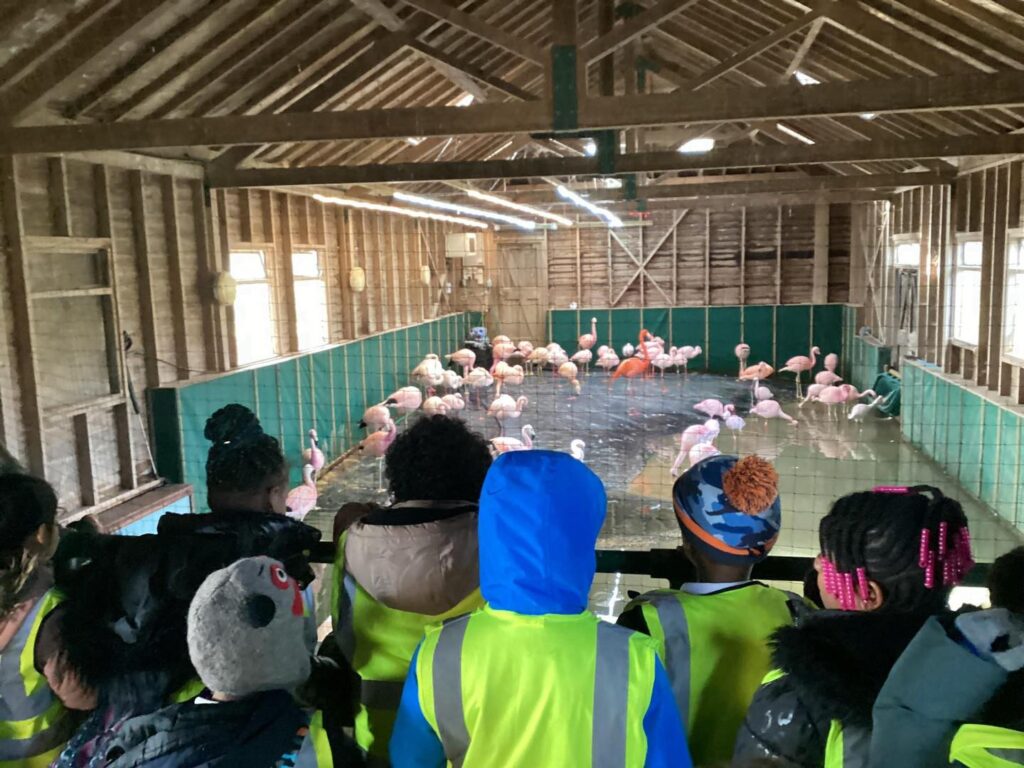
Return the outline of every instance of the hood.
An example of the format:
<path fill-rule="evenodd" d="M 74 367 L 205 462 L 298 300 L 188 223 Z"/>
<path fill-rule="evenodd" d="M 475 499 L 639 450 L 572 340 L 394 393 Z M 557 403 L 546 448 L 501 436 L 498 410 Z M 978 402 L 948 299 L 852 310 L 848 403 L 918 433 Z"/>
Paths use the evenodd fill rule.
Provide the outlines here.
<path fill-rule="evenodd" d="M 481 494 L 479 519 L 480 578 L 483 597 L 493 608 L 531 615 L 578 613 L 586 609 L 596 566 L 595 544 L 606 514 L 606 494 L 601 480 L 582 463 L 565 453 L 533 450 L 505 453 L 495 461 L 487 474 Z"/>
<path fill-rule="evenodd" d="M 893 666 L 929 617 L 927 613 L 897 614 L 865 612 L 820 611 L 809 616 L 799 626 L 783 627 L 772 636 L 774 665 L 786 672 L 790 683 L 816 717 L 840 720 L 845 724 L 871 728 L 872 707 Z"/>
<path fill-rule="evenodd" d="M 371 514 L 372 522 L 361 520 L 350 526 L 345 541 L 345 568 L 371 597 L 390 608 L 430 616 L 446 613 L 462 601 L 479 586 L 479 554 L 477 538 L 477 506 L 459 501 L 456 506 L 427 502 L 406 502 Z M 431 512 L 457 510 L 458 514 L 419 522 L 403 522 L 416 517 L 416 512 Z"/>

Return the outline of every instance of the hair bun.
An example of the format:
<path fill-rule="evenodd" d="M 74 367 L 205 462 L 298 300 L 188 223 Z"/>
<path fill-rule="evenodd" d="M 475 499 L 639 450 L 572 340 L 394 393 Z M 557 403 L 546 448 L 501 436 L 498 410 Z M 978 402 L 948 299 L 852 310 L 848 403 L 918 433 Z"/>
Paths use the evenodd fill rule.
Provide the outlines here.
<path fill-rule="evenodd" d="M 215 445 L 229 443 L 234 443 L 254 440 L 264 434 L 258 418 L 250 409 L 243 405 L 235 403 L 226 406 L 218 410 L 207 420 L 204 431 L 204 436 Z"/>
<path fill-rule="evenodd" d="M 778 474 L 772 464 L 759 456 L 753 455 L 740 459 L 723 477 L 723 490 L 729 501 L 736 509 L 749 515 L 759 514 L 771 507 L 778 495 Z"/>

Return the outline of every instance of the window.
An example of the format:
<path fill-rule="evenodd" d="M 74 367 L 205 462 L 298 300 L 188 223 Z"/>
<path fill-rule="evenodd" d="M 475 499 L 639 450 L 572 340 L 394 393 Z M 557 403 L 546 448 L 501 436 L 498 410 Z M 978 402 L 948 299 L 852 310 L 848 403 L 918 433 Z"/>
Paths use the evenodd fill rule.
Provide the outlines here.
<path fill-rule="evenodd" d="M 261 251 L 232 251 L 230 255 L 230 273 L 237 283 L 237 291 L 234 304 L 236 345 L 239 366 L 273 357 L 276 353 L 271 285 L 267 274 L 265 254 Z"/>
<path fill-rule="evenodd" d="M 953 305 L 953 338 L 961 342 L 974 345 L 978 343 L 980 319 L 981 287 L 982 244 L 980 240 L 968 240 L 960 243 L 958 247 L 954 278 Z"/>
<path fill-rule="evenodd" d="M 914 242 L 906 242 L 900 243 L 895 246 L 894 261 L 896 266 L 901 267 L 911 267 L 915 268 L 919 267 L 920 253 L 920 243 L 916 241 Z"/>
<path fill-rule="evenodd" d="M 1004 352 L 1018 358 L 1024 358 L 1024 239 L 1016 239 L 1009 242 L 1007 258 L 1007 272 L 1004 301 Z"/>
<path fill-rule="evenodd" d="M 299 349 L 304 350 L 324 345 L 329 342 L 326 284 L 322 272 L 319 253 L 313 250 L 293 252 L 292 257 Z"/>

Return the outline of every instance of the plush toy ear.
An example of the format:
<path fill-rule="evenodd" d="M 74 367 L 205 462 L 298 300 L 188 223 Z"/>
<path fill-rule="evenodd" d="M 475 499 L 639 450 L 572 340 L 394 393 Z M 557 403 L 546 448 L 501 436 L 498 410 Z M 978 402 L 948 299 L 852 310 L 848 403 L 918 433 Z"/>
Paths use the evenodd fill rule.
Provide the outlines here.
<path fill-rule="evenodd" d="M 269 625 L 274 618 L 276 611 L 276 607 L 274 602 L 269 596 L 260 594 L 251 596 L 244 601 L 243 608 L 243 615 L 245 620 L 254 628 L 261 628 Z"/>

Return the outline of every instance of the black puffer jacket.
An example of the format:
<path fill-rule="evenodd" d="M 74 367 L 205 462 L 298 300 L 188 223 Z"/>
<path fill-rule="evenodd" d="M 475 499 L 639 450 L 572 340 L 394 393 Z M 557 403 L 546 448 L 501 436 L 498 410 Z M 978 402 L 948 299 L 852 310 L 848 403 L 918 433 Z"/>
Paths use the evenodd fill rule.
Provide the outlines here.
<path fill-rule="evenodd" d="M 194 676 L 187 649 L 186 624 L 188 606 L 197 589 L 209 574 L 245 556 L 268 555 L 284 562 L 291 576 L 305 584 L 313 577 L 305 554 L 321 538 L 318 530 L 284 516 L 259 513 L 217 515 L 167 515 L 161 521 L 158 534 L 132 537 L 73 531 L 64 536 L 54 560 L 56 586 L 66 595 L 58 620 L 61 644 L 71 666 L 87 685 L 100 691 L 101 701 L 134 702 L 128 706 L 152 707 L 153 702 L 144 700 L 156 696 L 157 707 L 161 698 Z"/>
<path fill-rule="evenodd" d="M 780 766 L 795 768 L 819 768 L 824 764 L 826 747 L 833 719 L 842 723 L 846 750 L 854 750 L 867 765 L 873 705 L 892 667 L 928 618 L 925 614 L 852 613 L 821 610 L 797 627 L 783 627 L 773 637 L 773 664 L 786 675 L 761 687 L 755 696 L 738 736 L 734 759 L 737 765 L 760 758 L 775 758 Z"/>

